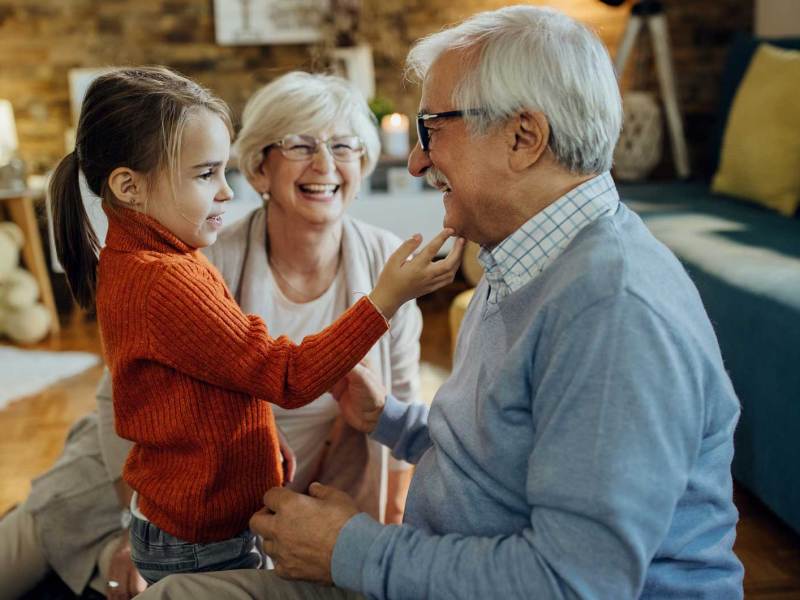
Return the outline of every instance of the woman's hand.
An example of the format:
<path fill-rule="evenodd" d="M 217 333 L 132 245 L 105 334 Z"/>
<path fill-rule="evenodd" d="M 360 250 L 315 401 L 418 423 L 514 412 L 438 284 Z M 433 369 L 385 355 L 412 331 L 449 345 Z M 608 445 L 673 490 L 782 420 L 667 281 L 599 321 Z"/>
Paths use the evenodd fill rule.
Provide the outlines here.
<path fill-rule="evenodd" d="M 147 588 L 147 583 L 141 576 L 132 561 L 129 534 L 126 529 L 120 536 L 118 544 L 111 557 L 108 574 L 107 599 L 112 600 L 128 600 L 142 592 Z"/>
<path fill-rule="evenodd" d="M 401 470 L 389 470 L 388 474 L 387 501 L 384 520 L 385 524 L 402 524 L 403 517 L 406 498 L 413 474 L 413 466 L 412 468 Z"/>
<path fill-rule="evenodd" d="M 296 471 L 296 455 L 290 446 L 286 437 L 279 427 L 276 426 L 279 441 L 279 445 L 282 458 L 284 481 L 284 485 L 293 481 Z"/>
<path fill-rule="evenodd" d="M 366 433 L 372 432 L 376 426 L 382 412 L 386 396 L 386 391 L 378 376 L 364 364 L 358 364 L 332 388 L 331 392 L 338 402 L 340 411 L 347 423 L 356 430 Z"/>
<path fill-rule="evenodd" d="M 418 234 L 407 240 L 390 256 L 379 277 L 376 286 L 368 296 L 388 321 L 404 302 L 434 291 L 453 281 L 456 272 L 461 263 L 461 258 L 465 242 L 463 238 L 457 238 L 451 250 L 445 259 L 434 261 L 437 253 L 446 240 L 455 232 L 447 227 L 435 237 L 417 254 L 413 255 L 414 250 L 419 246 L 422 240 Z"/>

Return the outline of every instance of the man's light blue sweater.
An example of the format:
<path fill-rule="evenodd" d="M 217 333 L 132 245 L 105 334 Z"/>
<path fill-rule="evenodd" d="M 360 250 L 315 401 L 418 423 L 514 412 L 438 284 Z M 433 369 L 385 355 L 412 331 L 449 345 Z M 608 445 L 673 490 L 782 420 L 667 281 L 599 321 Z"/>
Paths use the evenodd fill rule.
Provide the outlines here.
<path fill-rule="evenodd" d="M 403 526 L 382 526 L 363 514 L 353 517 L 341 531 L 332 557 L 335 583 L 374 598 L 592 598 L 610 600 L 632 598 L 741 599 L 743 568 L 732 550 L 737 520 L 730 469 L 739 404 L 724 369 L 716 338 L 695 288 L 674 256 L 653 238 L 636 214 L 622 206 L 586 227 L 541 275 L 497 304 L 488 304 L 486 281 L 479 283 L 461 328 L 453 374 L 439 391 L 430 410 L 419 404 L 405 405 L 389 398 L 374 437 L 393 449 L 394 456 L 417 463 Z"/>

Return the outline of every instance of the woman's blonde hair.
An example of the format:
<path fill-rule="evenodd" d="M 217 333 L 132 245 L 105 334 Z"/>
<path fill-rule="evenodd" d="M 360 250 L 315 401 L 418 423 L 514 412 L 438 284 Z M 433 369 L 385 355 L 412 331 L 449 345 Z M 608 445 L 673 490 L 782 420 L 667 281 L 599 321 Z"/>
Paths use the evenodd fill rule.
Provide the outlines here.
<path fill-rule="evenodd" d="M 351 83 L 337 76 L 294 71 L 286 74 L 264 86 L 251 97 L 244 110 L 241 129 L 234 145 L 234 152 L 238 159 L 239 167 L 251 184 L 264 157 L 263 152 L 265 147 L 278 141 L 288 134 L 314 134 L 334 124 L 344 121 L 363 142 L 366 150 L 361 162 L 363 178 L 369 175 L 375 167 L 380 151 L 380 143 L 375 118 L 362 94 Z"/>

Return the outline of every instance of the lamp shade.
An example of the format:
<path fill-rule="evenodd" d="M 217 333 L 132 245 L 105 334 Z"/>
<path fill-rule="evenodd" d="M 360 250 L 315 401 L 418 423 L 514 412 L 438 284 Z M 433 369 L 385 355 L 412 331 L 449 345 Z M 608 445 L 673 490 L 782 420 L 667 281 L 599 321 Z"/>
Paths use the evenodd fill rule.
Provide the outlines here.
<path fill-rule="evenodd" d="M 7 164 L 12 158 L 18 147 L 18 141 L 12 105 L 8 100 L 0 99 L 0 166 Z"/>

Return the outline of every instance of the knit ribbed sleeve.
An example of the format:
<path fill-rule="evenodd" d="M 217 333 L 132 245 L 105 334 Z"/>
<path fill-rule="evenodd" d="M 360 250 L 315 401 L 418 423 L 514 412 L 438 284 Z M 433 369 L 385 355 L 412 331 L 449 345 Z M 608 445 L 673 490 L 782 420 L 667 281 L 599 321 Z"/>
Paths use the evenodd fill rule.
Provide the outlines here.
<path fill-rule="evenodd" d="M 297 408 L 310 402 L 328 390 L 358 363 L 387 329 L 386 321 L 368 298 L 362 298 L 329 327 L 317 334 L 306 337 L 301 344 L 295 344 L 288 337 L 271 338 L 261 317 L 244 314 L 232 298 L 220 276 L 202 262 L 164 261 L 147 297 L 146 309 L 150 348 L 153 357 L 169 366 L 204 382 L 261 398 L 285 408 Z"/>

